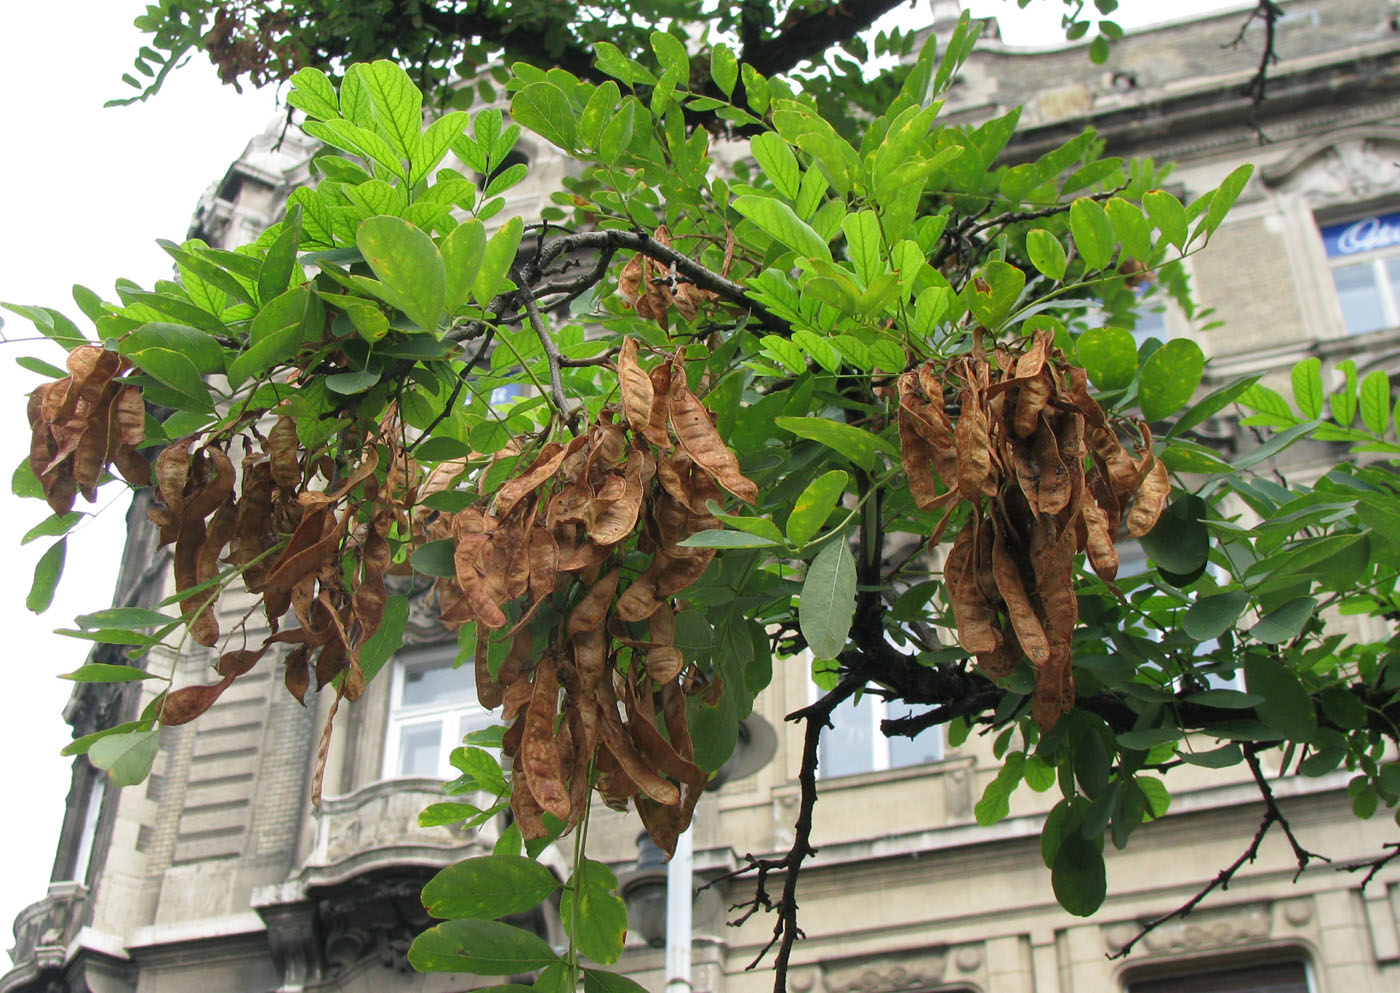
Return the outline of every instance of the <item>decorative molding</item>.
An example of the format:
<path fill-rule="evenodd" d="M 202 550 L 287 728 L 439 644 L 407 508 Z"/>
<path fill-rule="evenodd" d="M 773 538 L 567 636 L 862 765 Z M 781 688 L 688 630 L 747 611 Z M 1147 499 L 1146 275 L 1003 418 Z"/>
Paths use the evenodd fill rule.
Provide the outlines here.
<path fill-rule="evenodd" d="M 940 983 L 945 973 L 947 956 L 946 947 L 864 956 L 821 963 L 825 993 L 898 993 L 930 986 Z"/>
<path fill-rule="evenodd" d="M 1197 911 L 1185 920 L 1177 920 L 1159 926 L 1144 936 L 1141 946 L 1149 953 L 1161 955 L 1208 950 L 1255 943 L 1270 936 L 1273 925 L 1270 904 L 1264 902 L 1211 911 Z M 1145 919 L 1136 922 L 1127 922 L 1104 927 L 1102 931 L 1107 952 L 1115 953 L 1138 934 L 1145 923 Z"/>
<path fill-rule="evenodd" d="M 1350 128 L 1307 146 L 1277 165 L 1263 171 L 1261 178 L 1266 185 L 1284 190 L 1305 200 L 1313 209 L 1353 205 L 1367 201 L 1400 194 L 1400 128 L 1362 129 Z"/>

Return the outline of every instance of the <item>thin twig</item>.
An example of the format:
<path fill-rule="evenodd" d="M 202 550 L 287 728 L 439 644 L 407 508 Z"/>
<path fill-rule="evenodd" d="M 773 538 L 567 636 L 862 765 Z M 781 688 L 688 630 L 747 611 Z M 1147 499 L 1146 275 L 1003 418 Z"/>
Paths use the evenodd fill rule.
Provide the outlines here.
<path fill-rule="evenodd" d="M 513 273 L 513 277 L 519 286 L 522 299 L 529 321 L 545 352 L 549 367 L 552 397 L 559 416 L 572 426 L 576 418 L 570 411 L 568 401 L 563 388 L 560 363 L 561 359 L 556 345 L 544 324 L 543 319 L 528 281 L 518 271 Z"/>
<path fill-rule="evenodd" d="M 1240 868 L 1256 859 L 1264 838 L 1275 823 L 1281 826 L 1294 852 L 1297 868 L 1294 877 L 1295 881 L 1312 859 L 1331 861 L 1302 847 L 1292 832 L 1292 828 L 1280 809 L 1260 765 L 1257 755 L 1251 750 L 1246 750 L 1245 759 L 1265 804 L 1265 809 L 1252 840 L 1241 855 L 1182 905 L 1143 924 L 1137 934 L 1116 952 L 1107 957 L 1111 960 L 1126 957 L 1137 943 L 1158 927 L 1171 920 L 1187 916 L 1215 889 L 1226 890 Z"/>
<path fill-rule="evenodd" d="M 491 328 L 487 331 L 477 351 L 461 370 L 450 394 L 438 415 L 422 431 L 417 442 L 404 448 L 405 456 L 430 436 L 433 429 L 447 417 L 453 408 L 471 372 L 484 356 L 494 338 L 495 329 Z"/>
<path fill-rule="evenodd" d="M 1364 891 L 1373 878 L 1388 864 L 1400 856 L 1400 842 L 1386 842 L 1382 847 L 1391 851 L 1371 859 L 1336 866 L 1335 870 L 1353 873 L 1366 868 L 1367 872 L 1361 883 L 1360 889 Z"/>

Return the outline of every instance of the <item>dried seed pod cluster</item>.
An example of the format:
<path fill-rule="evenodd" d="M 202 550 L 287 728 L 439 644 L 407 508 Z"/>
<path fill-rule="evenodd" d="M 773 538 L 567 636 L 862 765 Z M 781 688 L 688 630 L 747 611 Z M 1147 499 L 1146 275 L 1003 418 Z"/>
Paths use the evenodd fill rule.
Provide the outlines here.
<path fill-rule="evenodd" d="M 210 439 L 192 451 L 191 437 L 164 448 L 156 460 L 157 502 L 149 515 L 161 530 L 161 544 L 174 543 L 176 589 L 193 638 L 202 645 L 214 646 L 220 634 L 214 608 L 222 588 L 215 580 L 224 561 L 238 567 L 248 590 L 260 596 L 272 631 L 260 648 L 224 652 L 215 668 L 221 682 L 173 691 L 164 703 L 160 717 L 164 724 L 185 723 L 207 710 L 234 678 L 248 671 L 275 642 L 293 645 L 285 661 L 285 687 L 301 702 L 314 675 L 318 689 L 338 678 L 337 697 L 358 698 L 365 685 L 358 652 L 381 624 L 387 599 L 384 577 L 391 561 L 389 531 L 409 532 L 406 508 L 416 500 L 417 465 L 401 450 L 397 412 L 391 409 L 364 450 L 361 463 L 342 474 L 326 458 L 315 466 L 299 444 L 294 420 L 282 416 L 263 439 L 252 429 L 242 437 L 245 453 L 240 480 L 226 449 Z M 288 630 L 278 630 L 289 609 L 299 622 Z M 308 488 L 318 471 L 326 478 L 326 490 Z M 381 451 L 386 462 L 382 480 L 379 474 Z"/>
<path fill-rule="evenodd" d="M 669 327 L 668 310 L 673 306 L 686 320 L 695 321 L 700 304 L 719 300 L 719 295 L 711 290 L 704 290 L 646 255 L 638 253 L 624 266 L 619 275 L 618 292 L 625 305 L 633 308 L 640 317 L 655 320 L 664 330 Z M 727 237 L 721 275 L 727 276 L 732 265 L 735 243 L 732 230 Z M 666 248 L 671 248 L 671 236 L 664 224 L 655 230 L 653 238 Z"/>
<path fill-rule="evenodd" d="M 572 825 L 587 804 L 591 768 L 606 803 L 623 809 L 632 799 L 657 845 L 670 852 L 708 779 L 695 761 L 686 719 L 686 696 L 702 686 L 674 644 L 674 597 L 696 581 L 714 556 L 714 550 L 680 544 L 698 531 L 720 527 L 707 505 L 722 498 L 721 487 L 751 503 L 758 494 L 716 432 L 711 416 L 690 388 L 679 355 L 647 372 L 639 366 L 636 342 L 628 339 L 618 360 L 623 405 L 605 410 L 597 423 L 567 444 L 548 443 L 524 471 L 501 487 L 485 509 L 469 508 L 433 525 L 433 534 L 453 537 L 455 575 L 438 583 L 442 615 L 448 626 L 477 622 L 476 678 L 482 706 L 501 706 L 510 725 L 503 750 L 515 759 L 512 808 L 526 838 L 545 835 L 544 812 Z M 529 623 L 547 602 L 560 620 L 543 636 Z M 490 663 L 492 638 L 508 639 L 509 651 L 494 671 Z M 629 582 L 622 579 L 625 558 L 627 571 L 640 570 Z"/>
<path fill-rule="evenodd" d="M 948 509 L 931 540 L 934 545 L 958 504 L 971 509 L 945 560 L 944 573 L 960 643 L 990 676 L 1003 677 L 1025 656 L 1037 672 L 1032 714 L 1046 730 L 1074 705 L 1071 642 L 1079 611 L 1074 585 L 1075 554 L 1084 552 L 1098 575 L 1112 582 L 1118 565 L 1115 537 L 1125 515 L 1128 533 L 1137 537 L 1153 529 L 1165 505 L 1170 486 L 1166 468 L 1152 453 L 1152 436 L 1145 422 L 1132 421 L 1134 451 L 1130 453 L 1100 406 L 1089 394 L 1084 370 L 1068 364 L 1048 333 L 1041 330 L 1025 350 L 982 352 L 904 373 L 899 381 L 901 456 L 915 501 L 921 509 Z"/>
<path fill-rule="evenodd" d="M 97 346 L 83 345 L 71 350 L 66 361 L 69 376 L 38 386 L 29 397 L 28 417 L 31 428 L 30 464 L 54 513 L 63 514 L 71 510 L 78 491 L 91 503 L 96 499 L 96 487 L 103 473 L 112 463 L 132 485 L 142 486 L 150 483 L 150 465 L 135 449 L 145 439 L 145 407 L 138 387 L 118 381 L 128 365 L 117 353 Z"/>

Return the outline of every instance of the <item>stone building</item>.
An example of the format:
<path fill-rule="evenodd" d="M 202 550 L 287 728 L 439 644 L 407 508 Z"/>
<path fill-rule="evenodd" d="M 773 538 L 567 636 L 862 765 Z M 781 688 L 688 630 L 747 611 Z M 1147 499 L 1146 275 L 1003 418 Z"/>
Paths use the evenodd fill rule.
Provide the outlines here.
<path fill-rule="evenodd" d="M 426 623 L 355 708 L 330 757 L 325 804 L 317 816 L 305 802 L 319 714 L 278 692 L 270 671 L 241 678 L 196 726 L 165 730 L 155 773 L 145 785 L 117 792 L 79 759 L 49 893 L 16 919 L 12 969 L 0 979 L 0 993 L 460 990 L 489 982 L 407 972 L 402 953 L 424 920 L 416 891 L 436 868 L 490 847 L 494 833 L 417 828 L 416 812 L 435 798 L 447 748 L 485 715 L 446 675 L 454 650 Z M 871 697 L 843 708 L 825 754 L 814 841 L 821 853 L 804 871 L 799 896 L 806 939 L 797 946 L 790 986 L 794 993 L 1060 993 L 1119 990 L 1128 993 L 1380 993 L 1400 987 L 1400 867 L 1392 865 L 1363 890 L 1356 875 L 1315 867 L 1293 882 L 1293 857 L 1280 837 L 1189 917 L 1155 930 L 1126 961 L 1106 957 L 1149 919 L 1177 906 L 1243 851 L 1260 819 L 1255 788 L 1238 777 L 1178 769 L 1171 812 L 1108 857 L 1109 899 L 1094 919 L 1073 919 L 1056 906 L 1038 848 L 1045 796 L 1018 792 L 1010 816 L 989 830 L 976 825 L 972 807 L 998 766 L 982 739 L 948 750 L 934 737 L 886 742 L 875 729 L 886 705 Z M 1262 27 L 1256 20 L 1232 49 L 1245 9 L 1128 34 L 1099 68 L 1078 48 L 1016 49 L 985 41 L 969 61 L 945 114 L 972 121 L 1028 100 L 1012 155 L 1029 158 L 1092 124 L 1113 153 L 1177 162 L 1176 191 L 1195 196 L 1247 160 L 1259 167 L 1210 249 L 1188 263 L 1196 294 L 1221 325 L 1210 330 L 1172 309 L 1147 315 L 1143 333 L 1198 336 L 1220 378 L 1283 369 L 1309 355 L 1400 373 L 1400 7 L 1387 0 L 1296 0 L 1284 4 L 1266 102 L 1256 107 L 1241 92 L 1257 68 Z M 694 834 L 696 876 L 715 877 L 735 867 L 743 854 L 786 850 L 796 810 L 800 737 L 781 717 L 810 699 L 806 666 L 781 663 L 758 707 L 777 737 L 773 760 L 702 799 Z M 195 227 L 211 242 L 237 244 L 272 222 L 290 190 L 306 180 L 310 146 L 260 137 L 201 204 Z M 726 906 L 747 896 L 743 881 L 707 889 L 694 900 L 693 988 L 718 993 L 766 990 L 772 976 L 744 969 L 770 937 L 770 920 L 725 927 Z M 1372 856 L 1396 836 L 1393 821 L 1353 819 L 1341 777 L 1277 780 L 1276 795 L 1304 842 L 1343 863 Z M 126 602 L 147 602 L 167 580 L 138 496 L 121 588 Z M 127 718 L 139 705 L 128 685 L 79 684 L 65 716 L 79 735 Z M 602 810 L 592 852 L 626 874 L 637 857 L 635 824 Z M 664 982 L 662 954 L 635 935 L 620 965 L 656 993 Z M 547 190 L 563 165 L 528 144 L 523 148 Z M 534 926 L 557 941 L 558 923 L 545 913 Z M 177 664 L 193 680 L 206 660 L 192 657 Z"/>

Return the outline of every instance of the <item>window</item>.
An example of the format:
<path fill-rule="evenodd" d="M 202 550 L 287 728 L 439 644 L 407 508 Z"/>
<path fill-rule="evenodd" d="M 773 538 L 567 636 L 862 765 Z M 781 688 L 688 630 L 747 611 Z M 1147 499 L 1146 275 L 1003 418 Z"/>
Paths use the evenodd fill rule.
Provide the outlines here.
<path fill-rule="evenodd" d="M 1260 963 L 1256 965 L 1144 979 L 1129 979 L 1126 987 L 1127 993 L 1311 993 L 1305 964 L 1296 962 Z"/>
<path fill-rule="evenodd" d="M 927 729 L 916 738 L 899 737 L 887 738 L 880 730 L 881 719 L 909 716 L 921 712 L 921 708 L 898 702 L 886 702 L 871 694 L 861 694 L 859 699 L 851 698 L 838 705 L 832 716 L 833 727 L 823 732 L 820 746 L 818 775 L 824 778 L 852 775 L 938 761 L 943 758 L 942 727 Z"/>
<path fill-rule="evenodd" d="M 472 667 L 454 667 L 457 646 L 446 646 L 440 649 L 397 660 L 393 669 L 390 709 L 383 772 L 384 777 L 450 777 L 453 771 L 448 757 L 467 733 L 492 725 L 496 719 L 477 702 Z"/>
<path fill-rule="evenodd" d="M 81 883 L 85 883 L 93 850 L 102 804 L 105 794 L 106 774 L 94 769 L 95 773 L 88 784 L 84 817 L 73 859 L 73 868 L 70 879 Z"/>
<path fill-rule="evenodd" d="M 1360 334 L 1400 326 L 1400 212 L 1368 216 L 1351 222 L 1320 227 L 1347 333 Z"/>

